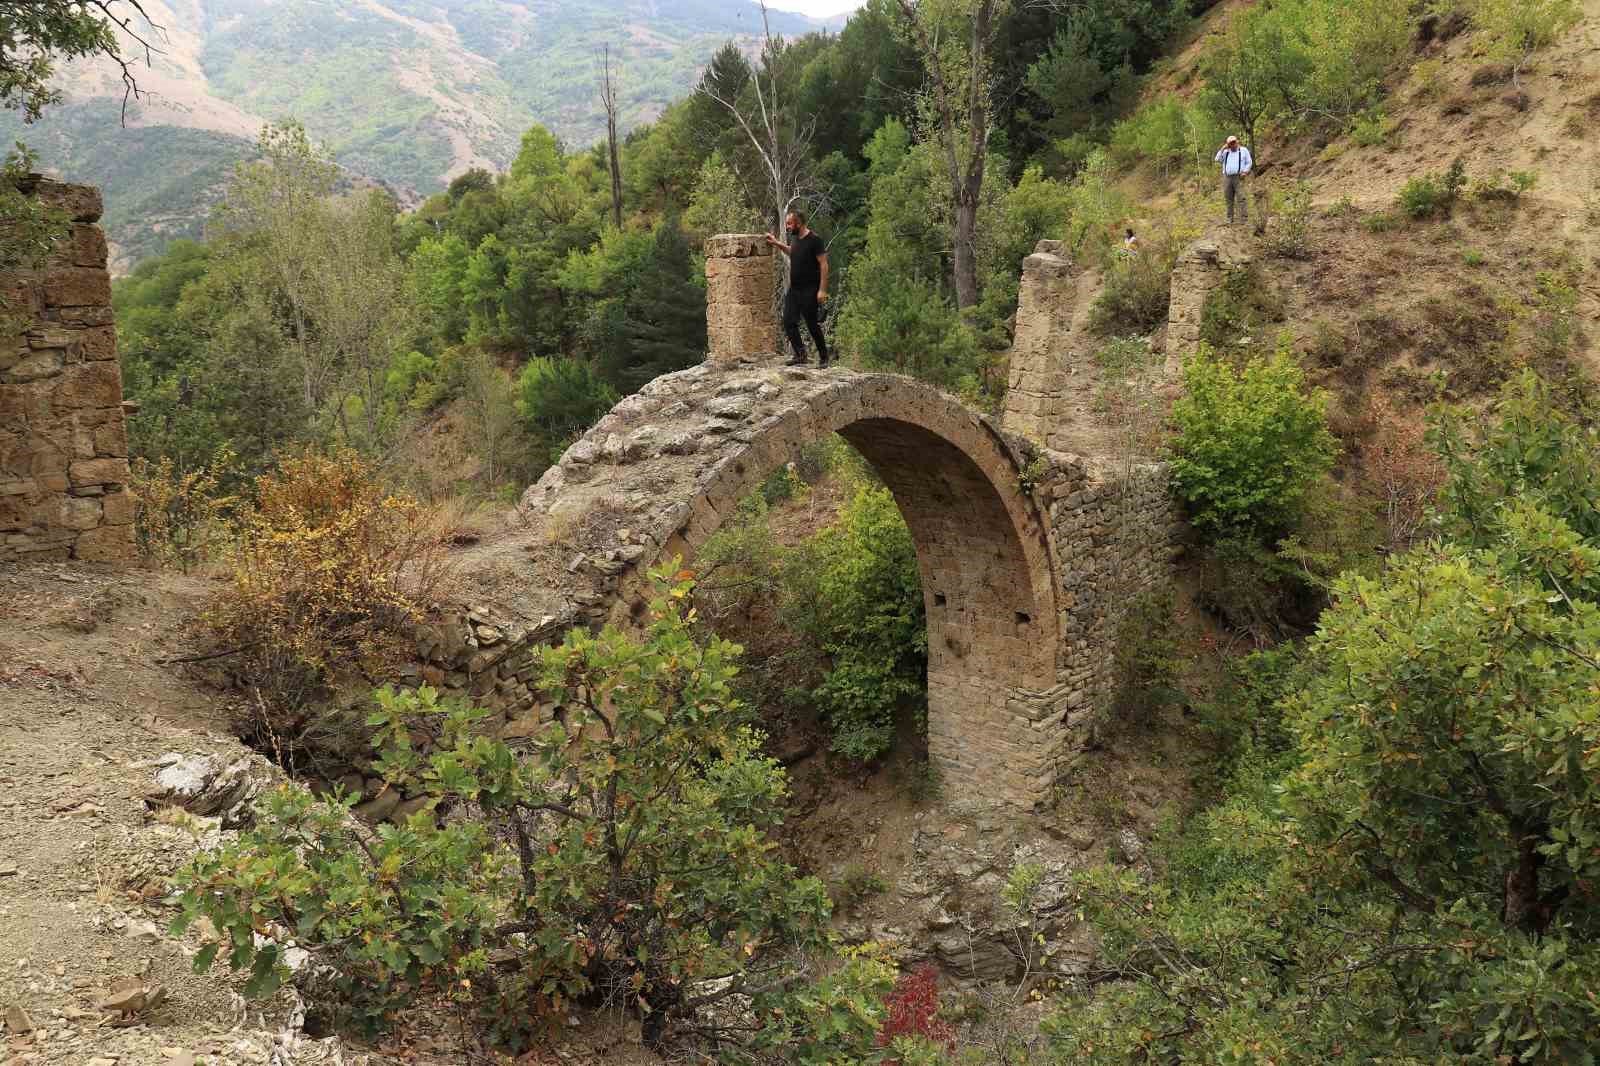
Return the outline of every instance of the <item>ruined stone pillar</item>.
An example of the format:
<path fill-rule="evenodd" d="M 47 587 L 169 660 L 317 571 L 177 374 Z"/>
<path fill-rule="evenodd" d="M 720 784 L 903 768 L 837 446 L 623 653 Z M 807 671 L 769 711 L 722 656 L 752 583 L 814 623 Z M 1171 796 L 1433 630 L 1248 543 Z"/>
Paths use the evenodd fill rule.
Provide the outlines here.
<path fill-rule="evenodd" d="M 1205 303 L 1211 294 L 1224 281 L 1225 265 L 1218 245 L 1212 240 L 1204 239 L 1195 243 L 1178 260 L 1172 275 L 1166 343 L 1166 368 L 1169 375 L 1175 377 L 1180 373 L 1183 361 L 1192 356 L 1199 347 Z"/>
<path fill-rule="evenodd" d="M 1044 444 L 1057 419 L 1068 372 L 1068 339 L 1076 308 L 1078 271 L 1072 261 L 1060 254 L 1060 241 L 1041 241 L 1033 254 L 1024 260 L 1013 348 L 1009 359 L 1009 380 L 1003 423 L 1005 429 Z"/>
<path fill-rule="evenodd" d="M 5 298 L 5 335 L 0 337 L 0 561 L 117 560 L 132 557 L 134 502 L 127 488 L 129 477 L 128 449 L 104 234 L 97 224 L 103 207 L 98 190 L 32 176 L 22 190 L 63 212 L 71 226 L 42 269 L 0 273 L 0 294 Z"/>
<path fill-rule="evenodd" d="M 708 363 L 727 364 L 772 359 L 778 352 L 778 332 L 774 306 L 773 249 L 766 244 L 764 235 L 726 234 L 711 237 L 705 243 L 707 287 Z"/>

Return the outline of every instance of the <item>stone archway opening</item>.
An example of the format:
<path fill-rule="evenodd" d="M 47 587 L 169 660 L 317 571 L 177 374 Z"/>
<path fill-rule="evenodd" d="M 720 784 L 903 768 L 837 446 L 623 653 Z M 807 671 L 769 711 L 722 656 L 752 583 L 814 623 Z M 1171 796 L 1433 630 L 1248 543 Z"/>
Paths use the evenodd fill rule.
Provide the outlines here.
<path fill-rule="evenodd" d="M 1040 553 L 1025 551 L 1014 513 L 1022 495 L 1011 470 L 1009 485 L 997 483 L 974 456 L 933 428 L 894 417 L 864 417 L 835 429 L 877 476 L 906 525 L 914 551 L 926 634 L 926 734 L 915 738 L 953 795 L 972 797 L 974 782 L 984 783 L 979 795 L 1035 795 L 1041 786 L 1027 775 L 1027 758 L 1039 748 L 1034 709 L 1054 682 L 1056 644 L 1052 584 L 1034 581 Z M 663 549 L 662 556 L 682 555 L 690 566 L 721 529 L 740 521 L 737 503 L 756 493 L 788 462 L 800 463 L 803 440 L 787 455 L 757 446 L 723 468 L 729 477 L 708 491 L 716 506 L 695 509 L 696 519 Z M 899 742 L 912 740 L 909 720 L 898 719 Z M 741 643 L 753 637 L 741 627 Z M 753 636 L 757 649 L 766 634 Z"/>

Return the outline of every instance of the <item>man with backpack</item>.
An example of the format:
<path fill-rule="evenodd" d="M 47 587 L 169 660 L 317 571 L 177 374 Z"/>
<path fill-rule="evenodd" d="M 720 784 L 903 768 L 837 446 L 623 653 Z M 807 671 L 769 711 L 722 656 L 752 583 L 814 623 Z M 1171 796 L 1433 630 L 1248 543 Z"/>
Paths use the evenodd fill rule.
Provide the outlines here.
<path fill-rule="evenodd" d="M 1215 159 L 1222 167 L 1224 197 L 1227 209 L 1227 223 L 1234 224 L 1235 204 L 1237 200 L 1242 222 L 1249 223 L 1248 197 L 1242 192 L 1243 178 L 1253 170 L 1253 159 L 1248 148 L 1241 145 L 1237 136 L 1229 136 Z"/>

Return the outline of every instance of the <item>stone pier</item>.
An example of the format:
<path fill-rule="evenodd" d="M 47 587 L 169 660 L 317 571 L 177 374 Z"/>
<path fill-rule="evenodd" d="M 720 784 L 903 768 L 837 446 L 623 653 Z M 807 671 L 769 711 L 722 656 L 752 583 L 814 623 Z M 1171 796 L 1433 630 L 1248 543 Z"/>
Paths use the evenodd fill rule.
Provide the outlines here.
<path fill-rule="evenodd" d="M 67 234 L 42 269 L 0 274 L 0 326 L 7 334 L 0 338 L 0 562 L 75 559 L 93 561 L 123 560 L 132 557 L 134 503 L 129 491 L 128 448 L 104 233 L 97 224 L 103 207 L 98 189 L 32 177 L 23 191 L 60 210 L 71 223 Z"/>
<path fill-rule="evenodd" d="M 708 363 L 721 364 L 757 361 L 774 358 L 779 350 L 777 322 L 774 313 L 775 287 L 773 251 L 762 235 L 724 234 L 709 238 L 705 243 L 707 287 Z"/>

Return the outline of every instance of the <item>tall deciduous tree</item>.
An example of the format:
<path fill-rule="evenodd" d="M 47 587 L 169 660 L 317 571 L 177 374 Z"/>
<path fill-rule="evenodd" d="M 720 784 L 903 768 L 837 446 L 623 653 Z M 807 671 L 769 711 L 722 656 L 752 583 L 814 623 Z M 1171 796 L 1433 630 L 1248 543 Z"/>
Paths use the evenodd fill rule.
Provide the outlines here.
<path fill-rule="evenodd" d="M 311 303 L 322 235 L 318 231 L 321 202 L 334 191 L 337 169 L 322 151 L 313 146 L 302 124 L 292 123 L 265 126 L 258 140 L 259 159 L 240 164 L 234 173 L 216 217 L 224 235 L 235 238 L 229 252 L 236 257 L 244 253 L 259 261 L 282 297 L 299 362 L 305 407 L 317 410 L 327 397 L 336 370 L 328 360 L 329 351 L 314 343 L 311 326 Z"/>
<path fill-rule="evenodd" d="M 948 5 L 922 0 L 898 0 L 903 21 L 916 45 L 928 75 L 935 134 L 953 206 L 953 241 L 954 279 L 958 309 L 974 306 L 979 298 L 976 231 L 991 127 L 989 70 L 996 12 L 1002 0 L 962 0 L 952 11 Z M 968 34 L 964 47 L 941 36 L 952 21 L 961 24 Z"/>
<path fill-rule="evenodd" d="M 1255 151 L 1258 126 L 1268 112 L 1274 93 L 1286 95 L 1283 79 L 1276 77 L 1280 65 L 1281 41 L 1269 40 L 1269 28 L 1263 20 L 1250 17 L 1251 12 L 1244 12 L 1238 18 L 1225 40 L 1214 48 L 1203 64 L 1202 71 L 1206 81 L 1206 93 L 1215 111 L 1237 124 L 1239 133 L 1248 149 Z"/>

